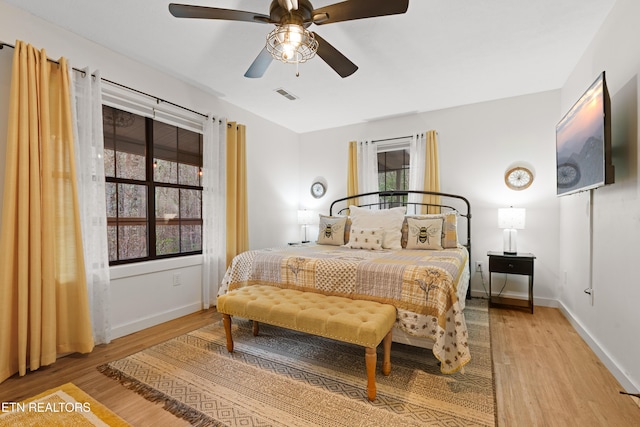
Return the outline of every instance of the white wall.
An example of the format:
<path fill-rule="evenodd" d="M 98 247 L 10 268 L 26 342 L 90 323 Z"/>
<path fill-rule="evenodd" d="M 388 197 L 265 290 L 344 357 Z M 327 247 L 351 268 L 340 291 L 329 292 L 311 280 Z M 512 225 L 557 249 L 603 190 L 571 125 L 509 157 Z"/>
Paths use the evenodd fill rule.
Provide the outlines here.
<path fill-rule="evenodd" d="M 299 158 L 299 135 L 230 104 L 227 104 L 228 117 L 232 118 L 241 117 L 238 121 L 247 124 L 247 170 L 250 249 L 278 246 L 300 240 L 297 226 Z"/>
<path fill-rule="evenodd" d="M 557 297 L 558 267 L 558 201 L 555 194 L 555 126 L 559 112 L 559 90 L 494 101 L 304 134 L 301 137 L 300 202 L 303 207 L 327 213 L 330 201 L 346 195 L 347 147 L 349 140 L 381 139 L 408 135 L 430 129 L 438 131 L 442 191 L 462 195 L 470 200 L 472 212 L 472 261 L 484 261 L 485 271 L 484 282 L 487 287 L 487 251 L 502 251 L 502 231 L 497 226 L 497 208 L 512 206 L 527 208 L 526 229 L 519 232 L 518 251 L 536 254 L 534 292 L 536 304 L 554 305 Z M 531 166 L 535 172 L 534 182 L 526 191 L 509 190 L 504 183 L 504 173 L 514 162 L 523 162 Z M 509 276 L 504 295 L 527 296 L 526 278 L 522 276 Z M 328 182 L 327 196 L 319 200 L 313 199 L 309 193 L 311 182 L 317 176 L 324 176 Z M 473 274 L 472 290 L 475 295 L 484 295 L 482 280 L 479 274 Z M 492 279 L 502 286 L 505 276 L 494 274 Z"/>
<path fill-rule="evenodd" d="M 597 76 L 601 71 L 605 71 L 612 103 L 612 132 L 616 183 L 593 192 L 593 263 L 590 269 L 589 250 L 590 241 L 589 192 L 561 198 L 560 241 L 561 256 L 560 271 L 567 276 L 566 283 L 561 283 L 560 296 L 562 308 L 573 321 L 577 329 L 627 390 L 637 392 L 640 388 L 640 311 L 638 307 L 640 296 L 637 275 L 638 256 L 637 243 L 640 239 L 640 187 L 638 181 L 638 88 L 640 68 L 640 3 L 635 0 L 618 0 L 609 16 L 563 87 L 561 98 L 562 112 L 566 112 Z M 582 291 L 590 285 L 589 276 L 592 275 L 593 299 Z"/>
<path fill-rule="evenodd" d="M 248 204 L 252 212 L 249 217 L 250 248 L 278 245 L 298 239 L 296 219 L 298 188 L 298 135 L 239 108 L 202 90 L 152 68 L 146 66 L 44 21 L 28 13 L 0 1 L 0 40 L 14 45 L 17 39 L 46 50 L 50 58 L 66 57 L 73 66 L 80 68 L 88 66 L 92 70 L 99 69 L 105 78 L 200 112 L 214 114 L 247 125 L 247 162 L 249 194 Z M 166 261 L 113 268 L 111 320 L 115 337 L 195 311 L 202 307 L 200 284 L 200 257 L 185 263 Z M 180 273 L 183 283 L 179 286 L 173 287 L 173 273 Z M 7 68 L 0 68 L 0 81 L 8 81 Z M 4 138 L 1 139 L 0 164 L 4 165 Z M 0 54 L 12 56 L 14 49 L 4 48 Z M 0 116 L 3 122 L 7 114 Z M 4 167 L 0 172 L 4 177 Z M 0 130 L 5 129 L 2 122 Z"/>

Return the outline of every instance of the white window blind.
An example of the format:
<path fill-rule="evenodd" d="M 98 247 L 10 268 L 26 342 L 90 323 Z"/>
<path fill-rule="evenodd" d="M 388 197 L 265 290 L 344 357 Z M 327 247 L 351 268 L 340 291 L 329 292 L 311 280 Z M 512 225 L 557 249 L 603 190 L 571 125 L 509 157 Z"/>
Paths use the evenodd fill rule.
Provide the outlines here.
<path fill-rule="evenodd" d="M 102 100 L 105 105 L 153 119 L 168 124 L 202 134 L 204 133 L 203 123 L 207 117 L 200 114 L 172 105 L 152 96 L 141 93 L 121 86 L 103 79 L 102 90 Z"/>
<path fill-rule="evenodd" d="M 411 141 L 412 137 L 408 136 L 406 137 L 400 137 L 391 139 L 383 140 L 373 140 L 377 147 L 377 152 L 379 153 L 399 150 L 408 149 L 410 148 Z"/>

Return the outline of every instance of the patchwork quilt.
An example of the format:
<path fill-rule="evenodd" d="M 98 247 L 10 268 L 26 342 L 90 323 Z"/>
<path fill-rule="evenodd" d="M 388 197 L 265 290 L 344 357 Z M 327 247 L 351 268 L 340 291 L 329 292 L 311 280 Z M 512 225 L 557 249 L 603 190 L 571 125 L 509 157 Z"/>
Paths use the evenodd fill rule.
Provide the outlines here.
<path fill-rule="evenodd" d="M 411 335 L 428 338 L 434 341 L 433 353 L 441 362 L 441 372 L 454 373 L 470 361 L 465 321 L 457 291 L 457 285 L 468 259 L 468 251 L 463 247 L 440 250 L 358 250 L 337 246 L 307 245 L 247 251 L 234 258 L 224 277 L 219 294 L 244 286 L 260 284 L 340 296 L 356 299 L 364 299 L 390 304 L 397 308 L 396 326 Z"/>

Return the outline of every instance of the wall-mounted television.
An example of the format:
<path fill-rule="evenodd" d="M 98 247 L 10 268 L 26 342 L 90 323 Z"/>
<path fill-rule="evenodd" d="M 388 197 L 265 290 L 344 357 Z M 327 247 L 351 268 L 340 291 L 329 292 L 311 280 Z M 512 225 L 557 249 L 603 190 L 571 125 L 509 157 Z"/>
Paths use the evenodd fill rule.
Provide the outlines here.
<path fill-rule="evenodd" d="M 610 102 L 604 71 L 598 77 L 556 126 L 557 195 L 560 196 L 597 188 L 614 182 L 614 169 L 611 158 L 611 131 Z"/>

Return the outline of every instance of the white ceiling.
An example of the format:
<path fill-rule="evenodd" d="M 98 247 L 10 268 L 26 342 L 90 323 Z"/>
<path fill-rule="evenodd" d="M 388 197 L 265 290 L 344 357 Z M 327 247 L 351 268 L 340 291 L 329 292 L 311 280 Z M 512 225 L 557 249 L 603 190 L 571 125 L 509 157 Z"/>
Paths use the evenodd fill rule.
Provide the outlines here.
<path fill-rule="evenodd" d="M 88 39 L 191 83 L 251 112 L 300 133 L 389 117 L 433 110 L 561 88 L 616 0 L 411 0 L 406 14 L 310 27 L 360 67 L 352 76 L 342 79 L 318 57 L 300 65 L 300 77 L 295 77 L 295 66 L 273 61 L 262 79 L 249 79 L 242 76 L 264 45 L 266 35 L 274 27 L 269 24 L 173 18 L 168 11 L 169 0 L 4 0 Z M 182 3 L 250 11 L 268 14 L 270 0 L 177 0 Z M 292 102 L 273 91 L 281 87 L 300 98 Z M 315 9 L 340 0 L 311 0 Z"/>

